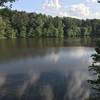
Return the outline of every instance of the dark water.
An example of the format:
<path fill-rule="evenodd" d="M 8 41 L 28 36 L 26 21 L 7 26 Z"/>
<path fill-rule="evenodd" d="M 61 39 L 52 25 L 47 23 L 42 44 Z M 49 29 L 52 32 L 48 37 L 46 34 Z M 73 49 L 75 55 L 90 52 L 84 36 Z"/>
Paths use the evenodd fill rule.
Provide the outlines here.
<path fill-rule="evenodd" d="M 22 39 L 14 40 L 16 39 L 10 40 L 0 40 L 0 100 L 84 100 L 89 97 L 91 90 L 90 92 L 89 86 L 87 82 L 88 78 L 92 78 L 89 72 L 88 71 L 88 66 L 89 66 L 91 62 L 90 56 L 94 53 L 95 39 L 87 38 L 83 38 L 81 39 L 31 39 L 25 40 L 27 39 Z"/>

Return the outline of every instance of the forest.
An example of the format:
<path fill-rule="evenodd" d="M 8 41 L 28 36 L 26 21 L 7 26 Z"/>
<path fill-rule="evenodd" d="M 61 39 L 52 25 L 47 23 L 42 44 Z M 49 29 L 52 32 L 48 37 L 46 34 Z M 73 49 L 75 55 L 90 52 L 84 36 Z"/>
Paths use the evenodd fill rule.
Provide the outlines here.
<path fill-rule="evenodd" d="M 42 38 L 49 37 L 57 38 L 70 37 L 75 37 L 92 36 L 99 36 L 100 34 L 100 19 L 89 19 L 83 20 L 74 18 L 66 17 L 57 17 L 59 16 L 54 17 L 47 15 L 49 16 L 42 14 L 32 13 L 28 13 L 24 11 L 10 10 L 10 8 L 3 8 L 5 9 L 0 9 L 0 38 L 35 38 L 44 37 Z"/>
<path fill-rule="evenodd" d="M 0 0 L 0 6 L 3 7 L 4 7 L 4 9 L 0 9 L 0 38 L 25 38 L 44 37 L 42 38 L 47 37 L 61 38 L 66 37 L 75 37 L 92 36 L 100 36 L 100 19 L 89 19 L 83 20 L 67 17 L 57 17 L 59 16 L 54 17 L 41 14 L 33 13 L 28 13 L 24 11 L 18 12 L 20 11 L 16 11 L 18 10 L 12 11 L 10 8 L 12 7 L 12 3 L 14 2 L 17 0 Z M 6 5 L 4 4 L 9 3 L 7 2 L 11 3 L 8 8 Z M 99 4 L 99 1 L 98 2 Z"/>

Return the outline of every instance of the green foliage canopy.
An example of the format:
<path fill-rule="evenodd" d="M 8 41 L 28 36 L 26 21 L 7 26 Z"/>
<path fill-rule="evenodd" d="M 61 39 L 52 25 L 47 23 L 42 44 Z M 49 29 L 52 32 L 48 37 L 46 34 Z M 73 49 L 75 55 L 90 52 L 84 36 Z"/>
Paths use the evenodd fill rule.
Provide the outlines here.
<path fill-rule="evenodd" d="M 94 19 L 88 20 L 82 20 L 73 18 L 65 17 L 64 18 L 60 17 L 56 17 L 48 16 L 40 14 L 32 13 L 27 13 L 23 11 L 21 12 L 14 10 L 16 11 L 13 11 L 7 8 L 3 9 L 0 9 L 0 37 L 11 38 L 25 38 L 42 37 L 53 37 L 57 38 L 70 37 L 90 36 L 100 36 L 100 20 Z"/>

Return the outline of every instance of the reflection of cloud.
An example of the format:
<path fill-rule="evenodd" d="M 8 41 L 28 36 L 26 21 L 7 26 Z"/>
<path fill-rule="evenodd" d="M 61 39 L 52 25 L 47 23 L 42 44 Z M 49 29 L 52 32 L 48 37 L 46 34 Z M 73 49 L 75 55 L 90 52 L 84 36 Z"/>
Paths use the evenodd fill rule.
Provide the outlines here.
<path fill-rule="evenodd" d="M 69 56 L 76 58 L 81 58 L 83 56 L 87 55 L 89 53 L 83 48 L 79 47 L 78 49 L 74 49 L 74 51 L 70 51 L 69 54 Z"/>
<path fill-rule="evenodd" d="M 60 57 L 60 55 L 53 52 L 51 53 L 47 55 L 46 55 L 45 59 L 50 61 L 54 61 L 55 63 L 58 62 L 58 61 Z"/>
<path fill-rule="evenodd" d="M 81 72 L 76 72 L 78 71 L 74 72 L 73 71 L 71 79 L 68 84 L 68 86 L 67 86 L 69 91 L 67 93 L 65 96 L 66 99 L 66 95 L 68 99 L 69 97 L 69 100 L 84 100 L 89 97 L 90 92 L 88 87 L 87 86 L 86 79 L 87 81 L 89 77 L 90 76 L 84 73 L 83 75 Z"/>
<path fill-rule="evenodd" d="M 31 57 L 30 56 L 14 60 L 9 61 L 11 62 L 4 63 L 0 69 L 0 73 L 14 74 L 21 73 L 25 73 L 30 72 L 30 70 L 37 72 L 49 71 L 54 70 L 59 70 L 63 71 L 61 70 L 66 71 L 70 69 L 74 69 L 72 68 L 76 69 L 79 68 L 80 70 L 83 69 L 87 70 L 87 66 L 89 66 L 90 62 L 90 56 L 94 53 L 94 49 L 93 48 L 81 47 L 66 47 L 68 48 L 64 47 L 66 48 L 57 48 L 49 49 L 40 54 L 37 53 L 35 56 Z"/>
<path fill-rule="evenodd" d="M 38 80 L 40 76 L 40 74 L 34 72 L 30 72 L 29 75 L 29 79 L 28 80 L 24 82 L 23 86 L 19 89 L 19 96 L 21 97 L 27 90 L 30 86 L 35 86 L 37 81 L 38 81 Z"/>
<path fill-rule="evenodd" d="M 34 85 L 40 77 L 40 74 L 35 72 L 34 71 L 31 75 L 30 73 L 31 79 L 30 80 L 30 84 L 33 84 Z"/>
<path fill-rule="evenodd" d="M 28 81 L 27 81 L 23 84 L 22 88 L 21 86 L 18 92 L 19 97 L 21 97 L 25 92 L 29 84 L 28 85 Z"/>
<path fill-rule="evenodd" d="M 41 73 L 31 72 L 29 74 L 25 75 L 25 80 L 23 80 L 23 75 L 22 77 L 18 77 L 17 81 L 15 81 L 16 79 L 16 74 L 15 77 L 10 76 L 10 77 L 8 77 L 8 81 L 9 85 L 7 86 L 5 86 L 6 91 L 4 95 L 4 96 L 7 95 L 7 100 L 9 99 L 10 100 L 10 97 L 15 98 L 17 93 L 17 97 L 21 100 L 27 100 L 25 99 L 34 100 L 66 100 L 85 100 L 85 98 L 88 98 L 90 92 L 89 91 L 88 87 L 86 83 L 86 81 L 89 77 L 89 75 L 84 72 L 85 73 L 82 73 L 78 71 L 74 71 L 63 73 L 62 73 L 59 71 L 53 71 L 49 72 L 45 72 Z M 0 81 L 3 80 L 0 76 Z M 3 91 L 2 89 L 0 92 L 0 94 L 2 90 Z M 19 87 L 20 89 L 17 88 Z M 14 93 L 12 92 L 15 91 Z M 16 82 L 18 83 L 15 83 Z"/>
<path fill-rule="evenodd" d="M 3 84 L 4 85 L 6 81 L 5 77 L 0 76 L 0 86 L 1 88 Z"/>
<path fill-rule="evenodd" d="M 78 48 L 73 48 L 73 50 L 69 48 L 69 51 L 65 50 L 64 51 L 60 51 L 56 53 L 53 51 L 45 56 L 45 58 L 47 61 L 51 61 L 57 63 L 55 62 L 59 62 L 57 61 L 61 59 L 65 58 L 63 59 L 68 58 L 77 58 L 78 59 L 83 57 L 87 55 L 88 55 L 88 54 L 87 50 L 82 47 L 76 47 Z"/>
<path fill-rule="evenodd" d="M 53 92 L 52 88 L 54 88 L 49 85 L 45 85 L 44 87 L 43 85 L 40 89 L 40 94 L 43 98 L 43 100 L 53 100 L 53 94 L 54 96 Z"/>

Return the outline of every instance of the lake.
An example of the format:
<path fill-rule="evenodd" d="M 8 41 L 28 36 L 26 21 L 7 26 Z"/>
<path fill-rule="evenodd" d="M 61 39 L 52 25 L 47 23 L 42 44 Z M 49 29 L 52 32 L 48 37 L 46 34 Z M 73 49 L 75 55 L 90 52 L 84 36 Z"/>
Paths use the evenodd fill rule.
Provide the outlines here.
<path fill-rule="evenodd" d="M 87 81 L 89 78 L 93 78 L 92 77 L 91 73 L 87 70 L 92 61 L 90 57 L 94 52 L 95 44 L 95 39 L 89 38 L 71 38 L 67 39 L 20 39 L 4 40 L 0 40 L 0 100 L 84 100 L 89 97 L 91 90 Z"/>

